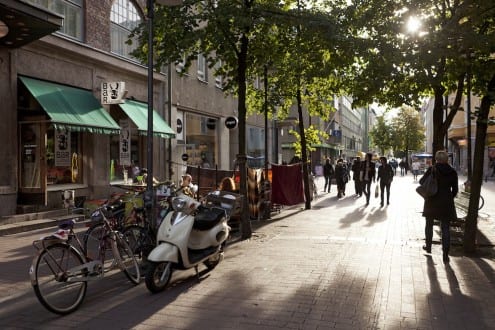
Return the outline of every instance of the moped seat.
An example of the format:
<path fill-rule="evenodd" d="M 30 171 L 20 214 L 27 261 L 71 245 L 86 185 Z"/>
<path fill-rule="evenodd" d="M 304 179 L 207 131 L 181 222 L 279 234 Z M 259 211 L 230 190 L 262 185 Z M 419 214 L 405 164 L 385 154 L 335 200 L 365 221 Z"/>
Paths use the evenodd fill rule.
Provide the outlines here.
<path fill-rule="evenodd" d="M 222 218 L 226 216 L 225 210 L 220 208 L 213 207 L 211 208 L 201 208 L 196 215 L 194 220 L 193 229 L 200 230 L 208 230 L 212 228 L 220 222 Z"/>

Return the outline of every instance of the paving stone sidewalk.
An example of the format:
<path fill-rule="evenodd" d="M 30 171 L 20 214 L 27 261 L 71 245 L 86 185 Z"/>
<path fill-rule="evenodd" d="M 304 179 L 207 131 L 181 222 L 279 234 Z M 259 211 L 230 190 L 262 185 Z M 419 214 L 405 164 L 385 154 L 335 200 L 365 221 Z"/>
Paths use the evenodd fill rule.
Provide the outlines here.
<path fill-rule="evenodd" d="M 495 329 L 495 259 L 492 245 L 495 241 L 493 211 L 495 194 L 486 183 L 482 192 L 487 202 L 479 221 L 480 231 L 485 242 L 477 256 L 465 256 L 461 246 L 454 245 L 450 264 L 443 265 L 438 227 L 434 230 L 436 243 L 430 256 L 421 249 L 424 241 L 424 220 L 421 215 L 422 201 L 414 191 L 412 176 L 394 178 L 390 206 L 380 208 L 379 199 L 373 199 L 367 208 L 364 199 L 352 196 L 352 185 L 348 186 L 346 198 L 337 200 L 335 190 L 331 194 L 321 193 L 311 210 L 302 210 L 300 206 L 284 209 L 270 220 L 253 222 L 254 233 L 251 240 L 232 242 L 228 247 L 225 260 L 211 272 L 202 274 L 202 280 L 198 283 L 193 271 L 176 272 L 171 287 L 163 293 L 151 295 L 142 284 L 133 288 L 120 273 L 98 282 L 91 283 L 86 299 L 79 310 L 65 317 L 60 317 L 47 312 L 37 301 L 27 279 L 27 269 L 33 253 L 30 242 L 42 232 L 30 232 L 0 237 L 0 259 L 2 264 L 0 280 L 0 325 L 4 329 L 99 329 L 103 328 L 114 329 Z"/>

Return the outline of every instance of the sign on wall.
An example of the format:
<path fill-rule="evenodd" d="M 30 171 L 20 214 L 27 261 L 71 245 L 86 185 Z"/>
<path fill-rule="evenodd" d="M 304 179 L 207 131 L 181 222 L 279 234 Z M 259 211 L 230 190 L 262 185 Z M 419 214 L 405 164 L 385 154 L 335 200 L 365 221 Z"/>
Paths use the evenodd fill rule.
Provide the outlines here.
<path fill-rule="evenodd" d="M 71 147 L 70 132 L 67 130 L 60 130 L 56 129 L 55 132 L 54 150 L 55 154 L 55 166 L 66 167 L 71 165 L 71 158 L 70 145 Z"/>
<path fill-rule="evenodd" d="M 124 103 L 124 99 L 127 93 L 125 89 L 125 82 L 103 82 L 101 85 L 101 104 L 117 104 Z"/>
<path fill-rule="evenodd" d="M 119 152 L 120 164 L 126 166 L 131 166 L 131 133 L 129 121 L 128 119 L 124 119 L 119 121 L 120 131 L 121 131 L 120 136 L 120 148 Z"/>

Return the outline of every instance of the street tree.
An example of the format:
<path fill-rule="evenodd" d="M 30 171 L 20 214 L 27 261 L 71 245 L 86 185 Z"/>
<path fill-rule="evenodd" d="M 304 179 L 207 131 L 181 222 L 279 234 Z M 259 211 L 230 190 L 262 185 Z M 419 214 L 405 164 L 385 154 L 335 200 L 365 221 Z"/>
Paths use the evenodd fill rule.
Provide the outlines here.
<path fill-rule="evenodd" d="M 384 115 L 381 115 L 376 118 L 376 122 L 372 129 L 371 129 L 369 133 L 371 140 L 371 144 L 377 147 L 380 151 L 380 155 L 385 155 L 386 151 L 393 147 L 392 139 L 393 133 L 392 127 L 386 120 Z"/>
<path fill-rule="evenodd" d="M 409 155 L 409 151 L 413 150 L 423 150 L 425 141 L 425 129 L 421 121 L 421 118 L 419 114 L 414 108 L 406 106 L 402 106 L 397 115 L 392 120 L 391 127 L 395 131 L 393 135 L 395 137 L 398 148 L 404 151 L 405 158 Z"/>
<path fill-rule="evenodd" d="M 289 113 L 292 108 L 296 108 L 298 116 L 298 129 L 291 132 L 296 138 L 295 147 L 296 155 L 302 160 L 305 201 L 305 208 L 310 210 L 311 206 L 308 165 L 308 153 L 315 149 L 310 145 L 319 144 L 329 135 L 313 126 L 306 126 L 305 119 L 315 115 L 323 120 L 328 120 L 334 109 L 331 102 L 335 95 L 341 92 L 343 83 L 336 73 L 336 69 L 349 61 L 349 58 L 339 51 L 339 47 L 335 45 L 340 37 L 330 13 L 324 13 L 308 9 L 303 2 L 298 1 L 298 6 L 284 15 L 279 15 L 276 19 L 276 27 L 273 31 L 273 36 L 277 41 L 270 45 L 271 52 L 269 56 L 270 70 L 269 82 L 271 98 L 277 106 L 277 119 L 284 119 Z M 252 89 L 252 104 L 261 104 L 262 93 Z M 286 17 L 292 15 L 292 20 Z"/>

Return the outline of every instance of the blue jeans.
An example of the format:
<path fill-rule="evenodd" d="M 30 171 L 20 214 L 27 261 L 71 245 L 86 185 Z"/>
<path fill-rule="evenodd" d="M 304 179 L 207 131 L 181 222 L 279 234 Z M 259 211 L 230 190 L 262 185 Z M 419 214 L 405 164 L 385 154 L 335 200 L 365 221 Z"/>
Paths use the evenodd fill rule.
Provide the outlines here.
<path fill-rule="evenodd" d="M 448 254 L 449 253 L 450 245 L 450 221 L 446 220 L 442 220 L 441 224 L 442 246 L 443 252 Z M 431 248 L 432 243 L 433 229 L 434 219 L 432 218 L 427 217 L 426 219 L 425 230 L 426 248 Z"/>
<path fill-rule="evenodd" d="M 362 192 L 365 194 L 367 203 L 369 204 L 370 197 L 371 181 L 362 181 Z"/>

